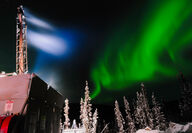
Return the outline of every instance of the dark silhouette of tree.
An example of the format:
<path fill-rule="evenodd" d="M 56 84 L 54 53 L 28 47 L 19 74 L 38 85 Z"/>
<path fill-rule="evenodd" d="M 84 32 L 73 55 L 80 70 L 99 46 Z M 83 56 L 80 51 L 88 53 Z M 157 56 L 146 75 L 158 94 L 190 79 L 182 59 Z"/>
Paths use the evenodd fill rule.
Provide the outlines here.
<path fill-rule="evenodd" d="M 188 120 L 192 120 L 192 87 L 189 81 L 187 81 L 183 74 L 184 73 L 180 73 L 180 81 L 182 82 L 182 86 L 180 87 L 182 87 L 181 98 L 179 103 L 180 113 L 183 118 L 183 119 Z"/>

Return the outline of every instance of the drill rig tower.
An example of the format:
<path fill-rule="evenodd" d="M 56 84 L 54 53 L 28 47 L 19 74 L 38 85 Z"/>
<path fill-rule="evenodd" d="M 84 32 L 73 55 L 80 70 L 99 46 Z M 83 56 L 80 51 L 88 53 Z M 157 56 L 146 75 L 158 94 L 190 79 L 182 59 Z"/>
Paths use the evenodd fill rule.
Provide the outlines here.
<path fill-rule="evenodd" d="M 27 46 L 26 33 L 27 27 L 23 9 L 23 7 L 21 6 L 17 8 L 16 29 L 16 70 L 17 74 L 11 73 L 6 74 L 6 72 L 0 73 L 0 133 L 60 133 L 60 128 L 61 112 L 63 107 L 64 97 L 35 74 L 27 73 L 28 69 L 27 58 Z"/>
<path fill-rule="evenodd" d="M 26 37 L 27 31 L 27 27 L 26 20 L 24 15 L 24 11 L 22 6 L 19 6 L 17 9 L 16 27 L 16 73 L 19 74 L 26 73 L 28 72 L 28 68 L 27 51 L 27 41 Z"/>

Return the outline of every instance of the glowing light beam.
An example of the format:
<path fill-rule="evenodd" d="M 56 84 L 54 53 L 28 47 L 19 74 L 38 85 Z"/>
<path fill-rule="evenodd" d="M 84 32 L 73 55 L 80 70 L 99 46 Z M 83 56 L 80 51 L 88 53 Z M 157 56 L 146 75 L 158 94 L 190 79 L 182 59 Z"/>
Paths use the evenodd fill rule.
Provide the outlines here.
<path fill-rule="evenodd" d="M 63 39 L 53 35 L 47 34 L 43 34 L 36 32 L 28 30 L 28 42 L 34 46 L 40 49 L 41 49 L 41 50 L 56 56 L 59 56 L 65 53 L 66 48 L 66 44 L 64 40 Z"/>
<path fill-rule="evenodd" d="M 27 19 L 26 19 L 28 24 L 29 24 L 39 27 L 49 30 L 54 30 L 54 29 L 53 25 L 52 25 L 41 18 L 40 20 L 40 18 L 36 16 L 31 13 L 30 12 L 28 9 L 25 9 L 25 13 L 27 17 Z"/>

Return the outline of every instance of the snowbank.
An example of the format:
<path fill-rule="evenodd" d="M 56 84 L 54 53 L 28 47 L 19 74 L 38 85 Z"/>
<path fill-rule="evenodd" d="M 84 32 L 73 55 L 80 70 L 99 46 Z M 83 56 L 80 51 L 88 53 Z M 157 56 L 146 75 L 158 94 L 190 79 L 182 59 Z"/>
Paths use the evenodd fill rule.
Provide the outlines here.
<path fill-rule="evenodd" d="M 167 133 L 182 133 L 180 132 L 184 133 L 187 132 L 188 133 L 192 133 L 192 123 L 189 123 L 185 125 L 183 125 L 175 123 L 170 123 L 170 127 L 164 132 Z"/>
<path fill-rule="evenodd" d="M 169 127 L 166 131 L 152 130 L 148 128 L 138 130 L 136 133 L 192 133 L 192 122 L 185 125 L 183 125 L 171 122 L 169 125 Z"/>
<path fill-rule="evenodd" d="M 140 129 L 135 133 L 164 133 L 164 132 L 157 130 L 152 130 L 148 127 L 144 128 L 146 129 Z"/>
<path fill-rule="evenodd" d="M 137 133 L 164 133 L 164 132 L 157 130 L 149 130 L 141 129 L 136 132 Z"/>
<path fill-rule="evenodd" d="M 83 128 L 79 128 L 77 129 L 66 129 L 61 132 L 63 133 L 85 133 L 85 130 Z"/>

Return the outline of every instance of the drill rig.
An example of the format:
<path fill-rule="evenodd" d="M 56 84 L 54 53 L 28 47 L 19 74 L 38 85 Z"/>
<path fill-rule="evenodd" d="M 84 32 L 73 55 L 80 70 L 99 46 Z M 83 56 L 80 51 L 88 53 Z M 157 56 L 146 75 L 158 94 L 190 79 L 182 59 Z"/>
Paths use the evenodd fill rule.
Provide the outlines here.
<path fill-rule="evenodd" d="M 27 51 L 27 38 L 26 40 L 27 28 L 26 19 L 24 13 L 23 6 L 19 6 L 17 9 L 16 26 L 16 73 L 19 74 L 26 73 L 28 72 L 28 68 Z"/>
<path fill-rule="evenodd" d="M 63 102 L 64 100 L 62 95 L 49 85 L 37 76 L 36 74 L 32 73 L 33 74 L 28 73 L 27 47 L 27 42 L 26 38 L 27 28 L 26 19 L 24 15 L 24 11 L 22 6 L 17 7 L 16 28 L 16 73 L 10 73 L 6 74 L 5 72 L 0 74 L 0 133 L 60 133 L 60 127 L 61 111 L 63 107 Z"/>

